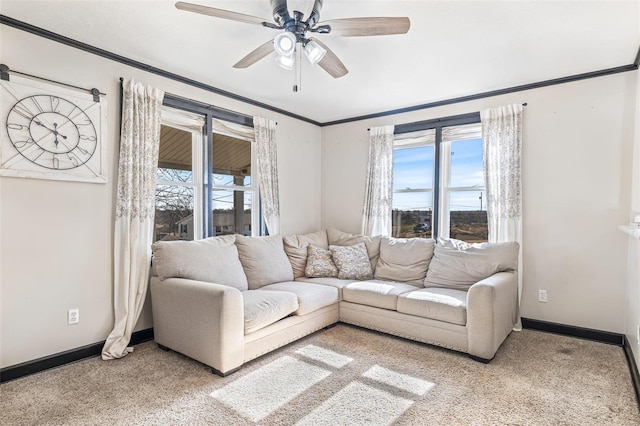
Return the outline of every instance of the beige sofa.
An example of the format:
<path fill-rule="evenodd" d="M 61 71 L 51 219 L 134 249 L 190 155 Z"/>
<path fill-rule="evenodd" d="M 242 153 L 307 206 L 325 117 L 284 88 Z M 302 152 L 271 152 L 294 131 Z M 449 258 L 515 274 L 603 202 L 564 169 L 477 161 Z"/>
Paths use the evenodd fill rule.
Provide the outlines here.
<path fill-rule="evenodd" d="M 210 366 L 215 373 L 225 375 L 237 370 L 246 362 L 339 321 L 463 352 L 480 361 L 490 361 L 515 324 L 517 313 L 517 243 L 469 245 L 458 240 L 402 239 L 356 235 L 330 229 L 306 235 L 257 237 L 225 236 L 196 241 L 159 242 L 153 245 L 155 275 L 150 279 L 155 339 L 161 348 L 174 350 Z"/>

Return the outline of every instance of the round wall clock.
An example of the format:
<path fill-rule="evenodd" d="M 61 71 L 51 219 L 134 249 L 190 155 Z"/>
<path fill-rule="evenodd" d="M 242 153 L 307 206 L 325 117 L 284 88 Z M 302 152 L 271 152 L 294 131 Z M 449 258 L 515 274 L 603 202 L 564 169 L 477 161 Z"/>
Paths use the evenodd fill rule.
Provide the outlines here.
<path fill-rule="evenodd" d="M 78 168 L 88 162 L 96 151 L 98 144 L 98 137 L 94 123 L 85 111 L 72 102 L 59 96 L 47 95 L 33 95 L 24 98 L 15 103 L 9 111 L 6 122 L 7 133 L 10 141 L 19 153 L 30 162 L 45 168 L 55 170 L 66 170 Z"/>

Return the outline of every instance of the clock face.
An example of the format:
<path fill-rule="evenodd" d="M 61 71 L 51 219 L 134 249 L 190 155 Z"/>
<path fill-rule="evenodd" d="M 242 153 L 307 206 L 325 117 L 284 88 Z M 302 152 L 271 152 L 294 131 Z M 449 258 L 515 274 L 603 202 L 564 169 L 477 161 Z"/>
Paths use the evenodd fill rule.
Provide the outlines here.
<path fill-rule="evenodd" d="M 90 117 L 79 107 L 73 103 L 61 97 L 49 95 L 34 95 L 23 98 L 13 105 L 9 111 L 6 123 L 7 133 L 11 142 L 17 151 L 25 158 L 36 165 L 53 170 L 67 170 L 77 168 L 88 162 L 97 150 L 97 134 L 96 129 Z"/>

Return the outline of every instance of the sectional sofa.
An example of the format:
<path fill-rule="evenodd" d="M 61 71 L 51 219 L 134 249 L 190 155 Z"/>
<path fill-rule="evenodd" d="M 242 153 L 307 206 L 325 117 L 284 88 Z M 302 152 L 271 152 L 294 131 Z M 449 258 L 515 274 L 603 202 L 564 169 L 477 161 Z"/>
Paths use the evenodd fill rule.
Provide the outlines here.
<path fill-rule="evenodd" d="M 489 362 L 516 323 L 518 243 L 470 244 L 454 239 L 405 239 L 348 234 L 332 228 L 305 235 L 254 237 L 235 235 L 215 237 L 197 241 L 156 242 L 153 246 L 155 273 L 150 282 L 155 339 L 161 348 L 174 350 L 210 366 L 215 373 L 225 375 L 234 372 L 246 362 L 339 321 L 466 353 L 475 359 Z"/>

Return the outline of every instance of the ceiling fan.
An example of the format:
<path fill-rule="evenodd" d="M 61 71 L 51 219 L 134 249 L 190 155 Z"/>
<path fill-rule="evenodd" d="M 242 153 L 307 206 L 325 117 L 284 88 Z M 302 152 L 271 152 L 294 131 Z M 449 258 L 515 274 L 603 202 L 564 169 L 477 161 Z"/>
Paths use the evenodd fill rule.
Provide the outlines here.
<path fill-rule="evenodd" d="M 286 0 L 270 0 L 273 11 L 273 18 L 276 23 L 269 22 L 262 18 L 225 10 L 184 2 L 175 3 L 177 9 L 245 23 L 263 26 L 277 30 L 284 30 L 273 39 L 268 41 L 251 52 L 237 62 L 233 68 L 247 68 L 275 51 L 277 55 L 277 61 L 283 68 L 290 69 L 294 68 L 296 61 L 295 53 L 302 51 L 312 64 L 317 64 L 329 74 L 335 78 L 343 77 L 349 71 L 332 50 L 318 39 L 311 37 L 307 37 L 307 33 L 328 34 L 347 37 L 401 34 L 407 33 L 410 27 L 410 21 L 408 17 L 366 17 L 335 19 L 319 23 L 320 13 L 324 0 L 315 0 L 312 10 L 308 18 L 304 20 L 303 12 L 295 11 L 291 14 L 288 9 Z"/>

